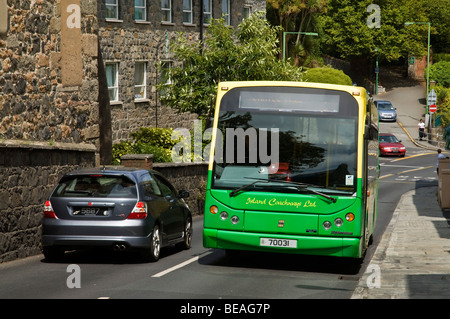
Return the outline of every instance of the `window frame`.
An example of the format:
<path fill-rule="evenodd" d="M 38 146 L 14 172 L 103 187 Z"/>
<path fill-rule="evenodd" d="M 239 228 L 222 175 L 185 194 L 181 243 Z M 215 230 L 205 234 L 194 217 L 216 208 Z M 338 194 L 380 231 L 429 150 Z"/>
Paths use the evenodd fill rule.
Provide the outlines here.
<path fill-rule="evenodd" d="M 135 4 L 134 7 L 135 13 L 134 18 L 136 22 L 147 22 L 148 20 L 148 7 L 147 0 L 144 0 L 144 6 L 137 6 L 136 4 L 136 0 L 135 0 Z M 144 10 L 144 15 L 143 13 L 144 18 L 142 19 L 137 19 L 136 14 L 137 10 Z"/>
<path fill-rule="evenodd" d="M 173 23 L 172 18 L 172 0 L 167 0 L 168 5 L 169 3 L 169 8 L 163 7 L 163 4 L 164 0 L 161 0 L 161 23 L 166 24 L 171 24 Z M 163 19 L 166 17 L 170 18 L 166 21 Z M 168 17 L 167 15 L 168 12 Z"/>
<path fill-rule="evenodd" d="M 134 100 L 136 101 L 147 100 L 147 74 L 148 62 L 146 61 L 136 61 L 135 64 L 134 84 Z M 139 84 L 136 83 L 136 76 L 137 66 L 139 65 L 143 65 L 143 70 L 142 79 L 143 83 Z M 139 97 L 136 97 L 136 89 L 139 88 L 143 89 L 143 96 Z"/>
<path fill-rule="evenodd" d="M 193 1 L 191 0 L 183 0 L 182 7 L 183 5 L 183 12 L 182 14 L 183 24 L 193 24 Z M 185 1 L 187 1 L 189 5 L 189 9 L 185 9 Z M 187 14 L 188 20 L 190 21 L 185 21 L 185 14 Z"/>
<path fill-rule="evenodd" d="M 229 26 L 230 24 L 231 26 L 231 1 L 229 0 L 222 0 L 222 16 L 225 20 L 225 24 Z M 225 6 L 226 4 L 226 8 Z"/>
<path fill-rule="evenodd" d="M 159 77 L 159 83 L 161 84 L 168 85 L 172 84 L 172 81 L 170 75 L 170 71 L 173 66 L 173 61 L 171 60 L 162 60 L 161 62 L 161 66 L 160 70 L 161 70 Z M 160 96 L 164 96 L 167 94 L 165 89 L 164 88 L 160 90 L 159 94 Z"/>
<path fill-rule="evenodd" d="M 106 20 L 111 20 L 115 21 L 119 20 L 119 6 L 120 8 L 119 0 L 111 0 L 115 2 L 113 3 L 106 3 L 109 1 L 105 1 L 106 11 Z M 113 17 L 108 16 L 109 9 L 108 11 L 109 8 L 113 13 L 115 13 Z"/>
<path fill-rule="evenodd" d="M 247 5 L 244 5 L 242 9 L 242 14 L 243 20 L 244 20 L 249 17 L 252 13 L 252 7 Z"/>
<path fill-rule="evenodd" d="M 119 96 L 119 62 L 106 62 L 105 65 L 106 76 L 108 91 L 108 95 L 110 102 L 118 102 L 120 101 Z M 109 83 L 108 76 L 108 66 L 114 66 L 114 69 L 115 83 Z M 113 100 L 112 101 L 110 91 L 114 89 L 115 93 L 116 99 Z"/>
<path fill-rule="evenodd" d="M 208 25 L 210 24 L 209 21 L 213 19 L 213 13 L 212 0 L 204 0 L 203 5 L 203 23 L 204 25 Z M 205 6 L 207 3 L 210 11 L 205 11 Z"/>

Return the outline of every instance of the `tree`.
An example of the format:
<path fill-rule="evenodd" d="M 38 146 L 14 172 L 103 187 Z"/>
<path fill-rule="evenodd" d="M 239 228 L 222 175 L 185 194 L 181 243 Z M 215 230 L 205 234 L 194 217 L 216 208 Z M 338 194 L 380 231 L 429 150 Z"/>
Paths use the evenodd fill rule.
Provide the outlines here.
<path fill-rule="evenodd" d="M 198 114 L 201 118 L 211 116 L 213 112 L 218 82 L 223 81 L 268 80 L 276 80 L 299 81 L 302 77 L 301 69 L 293 66 L 289 63 L 276 59 L 279 51 L 277 38 L 279 27 L 273 27 L 263 18 L 262 14 L 254 13 L 240 24 L 236 30 L 225 25 L 224 19 L 216 19 L 212 20 L 203 44 L 190 42 L 182 33 L 171 44 L 171 49 L 176 60 L 181 61 L 181 65 L 172 67 L 169 71 L 169 76 L 172 84 L 158 84 L 157 89 L 162 93 L 160 98 L 163 103 L 176 109 L 180 112 L 190 112 Z"/>
<path fill-rule="evenodd" d="M 293 46 L 295 49 L 294 61 L 296 65 L 300 65 L 299 56 L 301 55 L 305 56 L 308 52 L 319 46 L 312 41 L 308 41 L 311 43 L 307 43 L 308 36 L 303 35 L 302 32 L 314 30 L 315 20 L 318 15 L 325 13 L 327 9 L 326 0 L 267 0 L 268 14 L 272 23 L 278 25 L 282 28 L 279 36 L 282 40 L 282 31 L 293 32 L 297 32 L 297 34 L 293 37 L 288 33 L 286 37 L 286 47 L 289 48 L 290 39 L 294 38 Z"/>
<path fill-rule="evenodd" d="M 378 55 L 381 60 L 394 61 L 409 54 L 418 55 L 426 54 L 427 38 L 427 25 L 416 25 L 406 26 L 405 22 L 429 21 L 424 9 L 426 0 L 381 0 L 377 1 L 369 0 L 328 0 L 328 14 L 319 17 L 320 24 L 324 31 L 322 38 L 324 48 L 329 48 L 327 53 L 347 59 L 358 57 L 374 57 Z M 371 13 L 366 10 L 374 1 L 380 6 L 380 27 L 369 27 L 367 21 Z"/>

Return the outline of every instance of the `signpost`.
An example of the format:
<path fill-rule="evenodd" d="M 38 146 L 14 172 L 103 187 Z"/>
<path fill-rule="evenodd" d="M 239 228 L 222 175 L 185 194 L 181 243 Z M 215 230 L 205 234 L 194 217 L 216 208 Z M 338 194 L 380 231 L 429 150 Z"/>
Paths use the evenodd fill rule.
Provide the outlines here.
<path fill-rule="evenodd" d="M 437 96 L 435 91 L 433 90 L 435 89 L 431 89 L 427 97 L 427 104 L 428 106 L 435 105 L 435 104 L 437 100 Z"/>
<path fill-rule="evenodd" d="M 431 128 L 432 124 L 433 113 L 436 112 L 437 108 L 436 103 L 437 99 L 437 95 L 433 88 L 431 89 L 427 97 L 427 101 L 428 111 L 430 113 L 430 117 L 429 128 Z"/>

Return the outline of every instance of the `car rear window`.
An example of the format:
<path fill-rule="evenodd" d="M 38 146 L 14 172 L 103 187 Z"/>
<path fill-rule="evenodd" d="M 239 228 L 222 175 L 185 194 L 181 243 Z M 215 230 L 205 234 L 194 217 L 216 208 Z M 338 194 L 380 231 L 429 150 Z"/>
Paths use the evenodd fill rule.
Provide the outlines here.
<path fill-rule="evenodd" d="M 65 177 L 61 180 L 52 196 L 57 197 L 114 197 L 118 198 L 122 197 L 131 198 L 137 198 L 136 184 L 128 178 L 123 176 L 93 175 L 82 175 L 80 176 L 69 176 Z"/>

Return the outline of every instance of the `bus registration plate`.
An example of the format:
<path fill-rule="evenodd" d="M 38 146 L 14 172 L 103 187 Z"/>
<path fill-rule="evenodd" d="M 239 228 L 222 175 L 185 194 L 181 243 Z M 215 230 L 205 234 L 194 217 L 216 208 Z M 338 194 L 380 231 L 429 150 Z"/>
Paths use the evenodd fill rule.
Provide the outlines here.
<path fill-rule="evenodd" d="M 260 246 L 278 247 L 291 248 L 297 248 L 297 240 L 293 240 L 274 238 L 260 238 Z"/>

